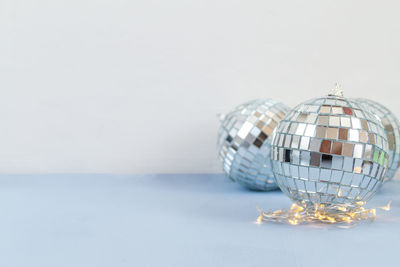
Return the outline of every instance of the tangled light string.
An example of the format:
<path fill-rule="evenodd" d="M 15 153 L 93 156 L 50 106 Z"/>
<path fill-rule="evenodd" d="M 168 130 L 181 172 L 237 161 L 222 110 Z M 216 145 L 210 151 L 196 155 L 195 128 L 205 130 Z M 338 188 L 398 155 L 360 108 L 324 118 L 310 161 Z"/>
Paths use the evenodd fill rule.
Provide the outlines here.
<path fill-rule="evenodd" d="M 387 211 L 390 211 L 391 200 L 386 206 L 368 209 L 363 207 L 364 203 L 360 201 L 353 205 L 342 204 L 326 206 L 321 204 L 317 204 L 312 206 L 302 206 L 295 204 L 292 205 L 290 209 L 280 209 L 280 210 L 264 212 L 263 210 L 258 210 L 260 214 L 256 221 L 257 224 L 261 224 L 265 222 L 274 222 L 293 225 L 317 223 L 328 224 L 353 224 L 359 222 L 368 220 L 373 222 L 376 218 L 376 210 L 379 209 Z"/>

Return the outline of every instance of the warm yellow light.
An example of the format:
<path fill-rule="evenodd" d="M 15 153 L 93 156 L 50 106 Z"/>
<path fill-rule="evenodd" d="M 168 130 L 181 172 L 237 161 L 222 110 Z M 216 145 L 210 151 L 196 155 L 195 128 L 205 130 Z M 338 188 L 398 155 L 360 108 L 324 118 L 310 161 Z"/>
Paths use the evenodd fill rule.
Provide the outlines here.
<path fill-rule="evenodd" d="M 341 197 L 342 196 L 342 192 L 340 188 L 338 191 L 338 195 L 337 193 L 338 197 Z"/>
<path fill-rule="evenodd" d="M 391 205 L 392 201 L 389 201 L 387 205 L 382 207 L 378 207 L 383 210 L 388 211 L 391 209 Z"/>
<path fill-rule="evenodd" d="M 255 223 L 258 224 L 262 224 L 263 218 L 263 217 L 261 214 L 257 219 Z"/>
<path fill-rule="evenodd" d="M 366 203 L 365 202 L 358 201 L 355 205 L 337 204 L 328 206 L 321 204 L 316 204 L 309 206 L 302 204 L 303 206 L 294 203 L 288 210 L 282 209 L 279 210 L 266 212 L 259 209 L 260 215 L 257 219 L 257 223 L 261 224 L 264 222 L 271 222 L 288 223 L 291 225 L 295 225 L 307 223 L 325 223 L 329 224 L 344 223 L 349 224 L 367 220 L 374 221 L 376 218 L 376 209 L 367 209 L 362 206 Z M 386 211 L 390 210 L 391 201 L 387 205 L 379 208 Z"/>

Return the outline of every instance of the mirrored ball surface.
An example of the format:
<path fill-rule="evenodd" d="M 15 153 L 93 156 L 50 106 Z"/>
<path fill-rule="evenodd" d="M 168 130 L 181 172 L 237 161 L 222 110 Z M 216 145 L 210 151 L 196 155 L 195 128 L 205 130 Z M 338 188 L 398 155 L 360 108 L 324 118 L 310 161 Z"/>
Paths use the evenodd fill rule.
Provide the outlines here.
<path fill-rule="evenodd" d="M 399 168 L 400 158 L 400 123 L 396 116 L 385 106 L 375 101 L 367 99 L 356 99 L 356 101 L 359 101 L 367 105 L 371 112 L 379 116 L 384 127 L 388 138 L 389 148 L 389 165 L 388 170 L 386 176 L 388 180 L 393 179 L 398 168 Z"/>
<path fill-rule="evenodd" d="M 388 164 L 388 143 L 385 131 L 378 117 L 356 101 L 336 96 L 328 96 L 311 100 L 301 104 L 291 111 L 278 125 L 272 143 L 272 163 L 277 183 L 281 189 L 285 193 L 294 201 L 300 204 L 352 204 L 362 201 L 368 201 L 375 193 L 382 183 Z"/>
<path fill-rule="evenodd" d="M 219 157 L 222 162 L 224 172 L 233 180 L 250 189 L 265 191 L 274 190 L 278 188 L 271 168 L 270 155 L 270 145 L 272 133 L 280 121 L 288 112 L 289 108 L 280 102 L 270 99 L 260 99 L 251 101 L 239 106 L 234 110 L 225 116 L 221 123 L 218 139 L 218 153 Z"/>

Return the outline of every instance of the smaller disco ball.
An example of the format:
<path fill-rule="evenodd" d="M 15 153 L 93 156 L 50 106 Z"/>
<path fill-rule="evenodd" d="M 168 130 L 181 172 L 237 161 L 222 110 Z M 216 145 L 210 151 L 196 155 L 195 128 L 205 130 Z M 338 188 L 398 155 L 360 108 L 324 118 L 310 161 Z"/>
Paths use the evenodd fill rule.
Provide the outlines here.
<path fill-rule="evenodd" d="M 281 119 L 282 119 L 290 109 L 280 102 L 270 99 L 260 99 L 251 101 L 239 106 L 221 119 L 221 124 L 218 139 L 218 155 L 223 164 L 223 170 L 231 179 L 248 188 L 253 190 L 268 191 L 278 189 L 271 167 L 270 158 L 270 144 L 271 138 L 269 138 Z"/>
<path fill-rule="evenodd" d="M 400 163 L 400 123 L 396 116 L 386 107 L 381 104 L 369 99 L 355 99 L 367 105 L 370 110 L 380 118 L 388 137 L 389 147 L 389 167 L 386 176 L 388 180 L 393 179 L 398 168 Z"/>
<path fill-rule="evenodd" d="M 299 105 L 290 112 L 279 124 L 274 134 L 271 151 L 272 164 L 277 183 L 281 190 L 293 200 L 299 204 L 323 204 L 327 205 L 336 204 L 354 205 L 360 201 L 365 202 L 372 198 L 383 182 L 388 165 L 388 156 L 389 146 L 384 128 L 379 118 L 358 101 L 344 98 L 341 91 L 337 90 L 327 96 L 310 100 Z"/>

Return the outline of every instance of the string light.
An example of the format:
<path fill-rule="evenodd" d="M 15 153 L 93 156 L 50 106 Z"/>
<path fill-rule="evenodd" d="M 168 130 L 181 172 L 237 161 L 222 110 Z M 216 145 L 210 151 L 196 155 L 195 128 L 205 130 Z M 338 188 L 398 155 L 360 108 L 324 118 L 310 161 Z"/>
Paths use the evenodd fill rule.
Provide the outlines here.
<path fill-rule="evenodd" d="M 333 224 L 353 224 L 359 222 L 368 220 L 373 222 L 376 218 L 376 210 L 379 209 L 387 211 L 390 211 L 391 200 L 386 206 L 368 209 L 362 206 L 366 203 L 360 201 L 353 205 L 340 204 L 326 206 L 322 204 L 315 204 L 307 207 L 303 201 L 302 205 L 294 204 L 288 209 L 282 209 L 274 211 L 270 211 L 266 212 L 262 210 L 259 210 L 260 214 L 256 221 L 257 224 L 261 224 L 265 222 L 275 222 L 293 225 L 314 223 Z"/>

